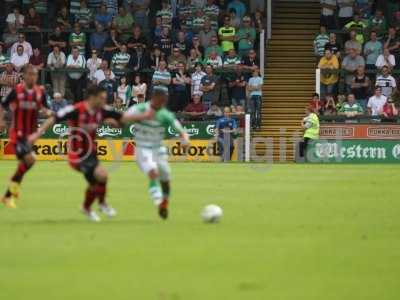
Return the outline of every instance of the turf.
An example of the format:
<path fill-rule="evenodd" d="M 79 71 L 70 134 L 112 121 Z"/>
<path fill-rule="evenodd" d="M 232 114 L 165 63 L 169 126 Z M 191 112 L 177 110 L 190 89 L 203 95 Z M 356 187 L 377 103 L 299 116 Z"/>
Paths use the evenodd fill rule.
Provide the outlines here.
<path fill-rule="evenodd" d="M 96 224 L 87 223 L 78 212 L 84 183 L 80 175 L 69 170 L 66 163 L 39 162 L 26 178 L 18 211 L 0 208 L 0 299 L 14 300 L 65 299 L 118 299 L 194 300 L 199 299 L 348 300 L 400 300 L 400 205 L 397 186 L 400 181 L 400 165 L 277 165 L 266 167 L 262 165 L 181 163 L 173 164 L 174 188 L 171 219 L 166 222 L 159 220 L 146 194 L 147 182 L 134 164 L 106 165 L 111 171 L 110 177 L 109 200 L 119 211 L 119 217 Z M 200 209 L 209 202 L 223 206 L 225 216 L 220 224 L 203 224 L 199 217 Z M 1 161 L 0 166 L 0 182 L 5 184 L 16 163 Z"/>

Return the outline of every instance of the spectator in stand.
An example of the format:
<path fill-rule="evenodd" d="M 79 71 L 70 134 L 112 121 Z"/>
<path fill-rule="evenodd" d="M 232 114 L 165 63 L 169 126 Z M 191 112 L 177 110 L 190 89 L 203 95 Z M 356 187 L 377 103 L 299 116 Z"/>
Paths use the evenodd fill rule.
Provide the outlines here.
<path fill-rule="evenodd" d="M 191 76 L 191 95 L 198 94 L 202 95 L 202 91 L 200 90 L 201 82 L 202 78 L 207 75 L 206 74 L 202 69 L 202 65 L 199 63 L 197 63 L 194 68 L 194 71 Z"/>
<path fill-rule="evenodd" d="M 363 114 L 363 108 L 356 102 L 355 95 L 353 94 L 349 94 L 347 97 L 347 101 L 342 107 L 337 114 L 345 116 L 347 118 L 353 118 Z"/>
<path fill-rule="evenodd" d="M 353 20 L 346 24 L 344 28 L 345 30 L 350 31 L 355 30 L 356 32 L 356 39 L 362 46 L 364 42 L 364 33 L 365 29 L 369 26 L 360 18 L 360 16 L 357 12 L 354 16 Z"/>
<path fill-rule="evenodd" d="M 189 116 L 191 120 L 200 120 L 203 118 L 207 111 L 205 106 L 201 102 L 201 95 L 197 94 L 194 94 L 192 98 L 192 102 L 187 105 L 184 110 L 185 115 Z"/>
<path fill-rule="evenodd" d="M 236 50 L 234 49 L 230 49 L 232 50 L 229 50 L 228 54 L 225 58 L 223 64 L 224 68 L 231 69 L 235 69 L 236 67 L 237 66 L 241 64 L 241 58 L 236 54 Z"/>
<path fill-rule="evenodd" d="M 13 9 L 12 13 L 9 13 L 7 16 L 6 20 L 7 24 L 11 24 L 11 25 L 15 26 L 15 28 L 19 29 L 24 27 L 25 18 L 21 13 L 20 8 L 17 6 L 16 5 Z"/>
<path fill-rule="evenodd" d="M 198 54 L 196 50 L 192 48 L 190 51 L 189 55 L 187 59 L 187 63 L 186 63 L 188 71 L 189 70 L 193 70 L 197 64 L 202 62 L 202 57 L 200 56 L 198 56 Z"/>
<path fill-rule="evenodd" d="M 129 51 L 134 52 L 139 52 L 144 53 L 144 52 L 147 48 L 147 40 L 140 27 L 138 26 L 134 26 L 132 32 L 132 36 L 128 39 L 128 43 L 127 43 Z"/>
<path fill-rule="evenodd" d="M 62 7 L 58 13 L 57 15 L 56 24 L 62 28 L 62 30 L 67 30 L 72 28 L 72 19 L 70 16 L 69 11 L 67 6 L 62 6 Z"/>
<path fill-rule="evenodd" d="M 86 67 L 89 70 L 88 79 L 90 82 L 96 84 L 96 79 L 95 75 L 97 71 L 100 67 L 102 63 L 102 59 L 98 57 L 98 55 L 97 50 L 93 49 L 91 52 L 91 57 L 87 60 Z"/>
<path fill-rule="evenodd" d="M 371 82 L 368 76 L 366 76 L 364 67 L 361 66 L 357 68 L 356 72 L 352 81 L 351 88 L 352 88 L 351 93 L 354 94 L 355 98 L 364 110 L 366 110 L 367 103 L 368 99 L 368 94 L 371 86 Z"/>
<path fill-rule="evenodd" d="M 217 32 L 211 27 L 211 23 L 210 20 L 206 20 L 203 28 L 199 33 L 200 45 L 205 49 L 210 46 L 212 37 L 217 37 Z"/>
<path fill-rule="evenodd" d="M 237 15 L 235 10 L 234 9 L 230 9 L 228 13 L 229 13 L 230 20 L 230 25 L 236 29 L 236 31 L 239 27 L 241 23 L 241 18 Z"/>
<path fill-rule="evenodd" d="M 56 26 L 53 34 L 49 36 L 49 42 L 48 42 L 50 47 L 58 46 L 60 49 L 61 50 L 65 50 L 67 46 L 67 42 L 68 38 L 65 33 L 62 32 L 60 26 Z"/>
<path fill-rule="evenodd" d="M 173 48 L 178 48 L 182 54 L 186 55 L 187 56 L 189 52 L 190 46 L 188 42 L 186 40 L 186 36 L 184 31 L 178 31 L 175 42 L 173 44 Z M 198 40 L 198 38 L 196 35 L 196 39 Z"/>
<path fill-rule="evenodd" d="M 120 51 L 119 52 L 114 54 L 112 58 L 111 64 L 111 68 L 112 68 L 116 76 L 119 77 L 125 76 L 130 63 L 131 57 L 131 56 L 127 51 L 127 45 L 123 42 L 120 47 Z"/>
<path fill-rule="evenodd" d="M 215 0 L 207 0 L 207 3 L 205 7 L 204 6 L 204 11 L 206 18 L 206 23 L 209 22 L 212 30 L 214 31 L 218 29 L 218 22 L 220 11 L 220 10 L 219 6 L 215 4 Z"/>
<path fill-rule="evenodd" d="M 335 33 L 330 33 L 329 36 L 329 41 L 326 45 L 325 43 L 325 50 L 327 49 L 331 50 L 334 55 L 339 59 L 341 56 L 341 47 L 339 43 L 337 41 L 337 37 Z"/>
<path fill-rule="evenodd" d="M 11 62 L 13 65 L 16 71 L 19 72 L 28 64 L 29 64 L 29 56 L 25 53 L 24 52 L 24 48 L 22 45 L 18 45 L 17 48 L 16 53 L 12 54 L 11 57 Z"/>
<path fill-rule="evenodd" d="M 206 65 L 210 65 L 215 69 L 221 68 L 223 65 L 222 58 L 219 56 L 218 55 L 216 51 L 211 51 L 208 57 L 206 57 L 203 64 Z"/>
<path fill-rule="evenodd" d="M 383 95 L 387 97 L 390 97 L 395 89 L 397 88 L 397 84 L 395 78 L 391 75 L 390 74 L 390 68 L 386 66 L 385 65 L 382 69 L 382 74 L 376 77 L 376 87 L 380 87 Z"/>
<path fill-rule="evenodd" d="M 114 18 L 117 15 L 118 11 L 118 0 L 105 0 L 106 6 L 107 4 L 107 9 L 108 13 L 112 15 Z"/>
<path fill-rule="evenodd" d="M 169 70 L 174 71 L 176 70 L 179 64 L 185 64 L 186 62 L 186 57 L 180 52 L 179 48 L 174 48 L 172 53 L 168 58 L 168 66 Z"/>
<path fill-rule="evenodd" d="M 377 40 L 377 34 L 375 31 L 371 31 L 370 36 L 370 40 L 365 44 L 364 49 L 364 54 L 366 58 L 366 66 L 367 70 L 375 70 L 376 68 L 376 64 L 378 57 L 382 54 L 383 50 L 383 47 L 381 42 Z"/>
<path fill-rule="evenodd" d="M 95 27 L 96 27 L 96 31 L 91 34 L 90 37 L 90 50 L 94 50 L 98 52 L 97 53 L 101 54 L 103 50 L 105 44 L 108 38 L 108 36 L 107 32 L 105 32 L 103 27 L 99 24 L 96 24 Z"/>
<path fill-rule="evenodd" d="M 353 8 L 355 1 L 356 0 L 337 0 L 338 8 L 339 6 L 338 16 L 339 24 L 339 28 L 342 28 L 348 23 L 352 20 L 354 11 Z"/>
<path fill-rule="evenodd" d="M 143 102 L 139 100 L 139 98 L 144 99 L 146 99 L 147 91 L 147 85 L 142 79 L 140 75 L 136 75 L 134 78 L 134 81 L 132 87 L 132 98 L 135 103 L 139 103 Z"/>
<path fill-rule="evenodd" d="M 325 50 L 325 55 L 321 59 L 318 65 L 318 68 L 321 69 L 321 98 L 324 99 L 327 94 L 336 94 L 336 86 L 339 79 L 338 75 L 339 69 L 339 62 L 336 56 L 332 54 L 331 50 L 327 49 L 329 50 Z"/>
<path fill-rule="evenodd" d="M 202 57 L 204 55 L 205 51 L 205 49 L 201 46 L 199 37 L 198 36 L 194 36 L 192 39 L 192 44 L 191 49 L 193 49 L 197 52 L 198 56 Z"/>
<path fill-rule="evenodd" d="M 202 9 L 198 9 L 194 18 L 193 17 L 192 30 L 195 34 L 198 34 L 203 28 L 205 24 L 206 20 L 206 15 L 205 17 L 204 12 Z"/>
<path fill-rule="evenodd" d="M 82 28 L 86 29 L 90 28 L 92 23 L 93 23 L 93 16 L 92 11 L 88 8 L 86 0 L 80 0 L 80 6 L 78 10 L 75 15 L 75 22 L 79 23 L 81 27 Z"/>
<path fill-rule="evenodd" d="M 207 65 L 205 69 L 206 73 L 206 74 L 201 80 L 200 87 L 200 91 L 203 92 L 203 102 L 207 109 L 211 106 L 211 103 L 217 103 L 218 101 L 219 95 L 217 87 L 218 79 L 214 74 L 214 70 L 212 66 L 213 65 Z"/>
<path fill-rule="evenodd" d="M 242 61 L 242 64 L 244 68 L 244 70 L 248 71 L 252 71 L 259 68 L 259 60 L 257 56 L 257 54 L 255 50 L 250 50 L 248 54 L 248 56 L 244 57 Z"/>
<path fill-rule="evenodd" d="M 170 37 L 170 31 L 167 26 L 162 29 L 161 35 L 156 39 L 156 43 L 160 48 L 160 49 L 164 54 L 167 58 L 171 53 L 172 43 L 171 35 Z"/>
<path fill-rule="evenodd" d="M 336 29 L 335 10 L 336 12 L 337 6 L 337 1 L 335 0 L 320 0 L 321 8 L 321 17 L 320 24 L 324 26 L 331 30 L 332 29 Z"/>
<path fill-rule="evenodd" d="M 121 77 L 119 84 L 117 88 L 117 96 L 116 94 L 117 99 L 121 99 L 122 104 L 124 107 L 128 107 L 131 101 L 132 93 L 132 88 L 128 83 L 127 77 L 126 76 L 122 76 L 124 77 Z"/>
<path fill-rule="evenodd" d="M 42 22 L 41 17 L 37 14 L 35 9 L 34 7 L 30 7 L 28 11 L 28 13 L 25 19 L 25 24 L 26 28 L 30 30 L 36 32 L 29 32 L 28 39 L 32 46 L 41 48 L 42 44 L 42 37 L 40 32 L 42 24 Z"/>
<path fill-rule="evenodd" d="M 110 71 L 109 69 L 105 71 L 105 79 L 100 82 L 99 85 L 99 86 L 107 91 L 107 104 L 109 105 L 113 105 L 116 98 L 117 92 L 117 84 L 115 80 L 111 78 L 111 69 Z"/>
<path fill-rule="evenodd" d="M 178 19 L 182 29 L 187 30 L 192 30 L 193 20 L 193 14 L 196 10 L 196 8 L 191 2 L 191 0 L 185 0 L 179 5 L 178 14 Z"/>
<path fill-rule="evenodd" d="M 323 115 L 326 116 L 336 116 L 337 114 L 336 106 L 334 98 L 332 95 L 327 95 L 323 111 Z"/>
<path fill-rule="evenodd" d="M 329 41 L 329 37 L 326 31 L 326 27 L 324 26 L 320 26 L 320 32 L 316 37 L 314 40 L 314 52 L 315 54 L 319 59 L 324 56 L 325 51 L 325 47 L 326 45 Z"/>
<path fill-rule="evenodd" d="M 159 62 L 165 60 L 165 56 L 164 53 L 161 52 L 161 50 L 157 44 L 155 44 L 154 46 L 153 44 L 153 49 L 150 55 L 150 64 L 151 68 L 155 70 L 158 69 L 159 65 Z"/>
<path fill-rule="evenodd" d="M 20 79 L 20 75 L 14 70 L 14 66 L 10 63 L 6 63 L 5 69 L 0 75 L 0 99 L 1 99 L 9 94 L 14 87 L 18 84 Z"/>
<path fill-rule="evenodd" d="M 101 4 L 100 8 L 95 16 L 95 23 L 96 25 L 100 25 L 104 28 L 110 28 L 110 27 L 112 23 L 113 16 L 107 11 L 107 7 L 104 3 L 102 4 Z"/>
<path fill-rule="evenodd" d="M 208 57 L 212 51 L 216 51 L 218 55 L 222 57 L 224 53 L 221 46 L 219 46 L 218 42 L 218 38 L 217 36 L 213 36 L 211 39 L 211 41 L 210 46 L 205 49 L 204 57 Z"/>
<path fill-rule="evenodd" d="M 218 32 L 219 38 L 221 42 L 221 46 L 224 53 L 227 53 L 230 49 L 234 49 L 234 44 L 236 32 L 235 28 L 230 25 L 231 21 L 230 17 L 225 15 L 224 20 L 224 25 L 220 28 Z"/>
<path fill-rule="evenodd" d="M 232 102 L 232 105 L 235 109 L 237 106 L 248 107 L 248 105 L 246 105 L 246 94 L 247 82 L 245 77 L 242 72 L 241 66 L 236 66 L 235 69 L 235 73 L 229 80 L 228 85 L 230 92 L 230 98 Z"/>
<path fill-rule="evenodd" d="M 384 105 L 382 109 L 382 117 L 386 119 L 388 119 L 388 121 L 395 121 L 394 119 L 399 116 L 398 111 L 392 98 L 390 97 L 389 97 Z"/>
<path fill-rule="evenodd" d="M 250 99 L 250 109 L 252 117 L 252 125 L 253 129 L 260 129 L 261 127 L 261 118 L 262 96 L 262 91 L 263 79 L 260 75 L 260 73 L 258 69 L 257 69 L 253 71 L 252 76 L 249 80 L 248 84 L 248 88 Z"/>
<path fill-rule="evenodd" d="M 382 94 L 382 89 L 378 85 L 375 89 L 375 91 L 374 96 L 370 97 L 367 106 L 369 115 L 372 116 L 380 116 L 383 110 L 383 107 L 387 101 L 387 97 Z"/>
<path fill-rule="evenodd" d="M 309 104 L 309 107 L 313 109 L 313 111 L 317 113 L 317 114 L 321 114 L 321 111 L 322 113 L 324 107 L 323 102 L 322 102 L 318 93 L 314 93 L 312 96 L 312 98 Z"/>
<path fill-rule="evenodd" d="M 236 39 L 238 43 L 238 53 L 241 57 L 246 56 L 251 49 L 255 49 L 254 48 L 256 37 L 256 29 L 252 26 L 251 19 L 248 15 L 243 18 L 243 24 L 239 29 L 237 33 Z"/>
<path fill-rule="evenodd" d="M 376 10 L 375 15 L 370 18 L 368 26 L 371 31 L 375 31 L 378 35 L 379 40 L 383 38 L 383 36 L 387 29 L 387 22 L 382 10 Z"/>
<path fill-rule="evenodd" d="M 210 108 L 208 110 L 206 114 L 209 117 L 221 117 L 223 114 L 221 109 L 218 105 L 214 104 L 212 104 Z"/>
<path fill-rule="evenodd" d="M 17 42 L 18 42 L 19 35 L 15 26 L 16 25 L 10 24 L 7 25 L 7 29 L 4 33 L 2 37 L 2 40 L 4 43 L 5 48 L 9 50 L 13 44 Z M 7 51 L 9 52 L 11 51 Z"/>
<path fill-rule="evenodd" d="M 173 12 L 168 0 L 162 0 L 161 5 L 161 10 L 157 11 L 155 16 L 161 18 L 161 26 L 166 28 L 171 29 L 172 27 Z"/>
<path fill-rule="evenodd" d="M 43 69 L 45 64 L 44 59 L 39 48 L 34 48 L 33 51 L 33 55 L 30 57 L 29 62 L 31 65 L 35 66 L 37 70 L 41 70 Z"/>
<path fill-rule="evenodd" d="M 83 69 L 86 65 L 86 61 L 84 56 L 80 54 L 78 47 L 74 46 L 71 53 L 67 58 L 66 67 L 70 70 L 67 72 L 68 76 L 68 81 L 71 92 L 73 96 L 73 102 L 75 103 L 83 99 L 83 90 L 85 86 L 84 72 L 80 70 L 74 70 L 77 69 Z"/>
<path fill-rule="evenodd" d="M 64 97 L 65 93 L 65 78 L 66 80 L 65 73 L 60 69 L 63 69 L 66 63 L 66 58 L 65 53 L 61 51 L 59 46 L 55 45 L 52 52 L 48 56 L 47 61 L 47 65 L 51 71 L 50 75 L 53 89 L 54 92 L 59 93 Z"/>
<path fill-rule="evenodd" d="M 106 61 L 111 61 L 112 58 L 115 52 L 120 48 L 121 44 L 121 42 L 118 36 L 118 34 L 116 30 L 114 29 L 110 29 L 109 36 L 106 41 L 104 45 L 103 59 L 108 60 Z"/>
<path fill-rule="evenodd" d="M 375 65 L 378 70 L 380 70 L 385 66 L 386 66 L 390 69 L 392 69 L 395 67 L 396 63 L 395 57 L 392 53 L 391 55 L 390 52 L 386 47 L 383 51 L 383 53 L 379 55 L 376 61 L 376 63 Z"/>
<path fill-rule="evenodd" d="M 361 54 L 362 50 L 362 46 L 357 39 L 357 34 L 355 30 L 351 30 L 350 33 L 350 40 L 346 41 L 345 46 L 345 51 L 347 55 L 350 53 L 351 49 L 355 49 L 357 53 L 357 54 Z"/>
<path fill-rule="evenodd" d="M 250 0 L 250 13 L 254 14 L 255 13 L 259 11 L 265 11 L 265 0 Z"/>
<path fill-rule="evenodd" d="M 100 68 L 95 72 L 95 76 L 94 74 L 96 84 L 98 84 L 105 79 L 105 73 L 109 68 L 109 66 L 108 61 L 103 59 L 101 63 Z M 113 79 L 115 78 L 115 74 L 111 71 L 110 78 Z"/>
<path fill-rule="evenodd" d="M 3 46 L 4 44 L 0 42 L 0 69 L 4 69 L 6 65 L 6 64 L 10 63 L 10 57 L 5 53 L 4 52 L 4 46 Z"/>
<path fill-rule="evenodd" d="M 365 67 L 365 61 L 363 57 L 357 54 L 357 51 L 354 49 L 350 49 L 348 54 L 343 60 L 342 65 L 342 69 L 343 69 L 347 72 L 345 77 L 346 91 L 350 93 L 351 87 L 351 85 L 354 73 L 359 66 L 361 66 Z"/>
<path fill-rule="evenodd" d="M 25 40 L 25 34 L 21 33 L 19 33 L 18 37 L 18 41 L 13 44 L 10 50 L 10 54 L 11 56 L 17 52 L 17 48 L 20 46 L 22 46 L 25 55 L 26 54 L 28 57 L 32 56 L 33 52 L 31 44 Z"/>
<path fill-rule="evenodd" d="M 87 41 L 85 33 L 81 31 L 81 27 L 79 23 L 75 23 L 74 26 L 74 30 L 69 36 L 69 46 L 72 48 L 77 48 L 79 52 L 79 54 L 83 56 L 84 58 L 86 51 L 86 41 Z"/>
<path fill-rule="evenodd" d="M 133 15 L 134 21 L 135 19 L 136 24 L 142 28 L 148 33 L 149 21 L 148 16 L 148 12 L 151 2 L 151 0 L 132 0 L 131 9 Z"/>
<path fill-rule="evenodd" d="M 173 95 L 170 99 L 169 106 L 172 111 L 178 112 L 183 110 L 186 106 L 188 102 L 189 97 L 190 97 L 188 93 L 190 89 L 190 85 L 191 81 L 190 76 L 186 73 L 185 68 L 185 63 L 178 63 L 176 70 L 172 74 L 172 85 Z"/>
<path fill-rule="evenodd" d="M 126 42 L 127 42 L 130 36 L 129 32 L 131 31 L 133 24 L 134 26 L 134 21 L 132 15 L 126 11 L 126 10 L 122 5 L 120 8 L 119 6 L 119 11 L 118 15 L 114 20 L 115 25 L 120 37 L 121 41 Z"/>
<path fill-rule="evenodd" d="M 68 101 L 64 98 L 62 94 L 58 92 L 55 92 L 52 100 L 50 103 L 50 109 L 55 113 L 56 113 L 60 110 L 68 106 Z"/>
<path fill-rule="evenodd" d="M 389 50 L 391 54 L 395 55 L 395 59 L 396 61 L 400 61 L 400 42 L 398 38 L 397 37 L 397 29 L 394 27 L 389 27 L 388 34 L 384 39 L 384 48 L 388 49 Z"/>
<path fill-rule="evenodd" d="M 354 8 L 356 12 L 358 12 L 363 19 L 369 19 L 371 16 L 371 12 L 374 0 L 356 0 L 355 6 Z"/>
<path fill-rule="evenodd" d="M 171 75 L 167 68 L 167 63 L 163 60 L 159 62 L 159 66 L 157 70 L 154 73 L 152 79 L 152 84 L 153 86 L 160 85 L 164 85 L 168 87 L 170 85 L 171 81 Z"/>
<path fill-rule="evenodd" d="M 246 5 L 242 2 L 239 0 L 231 0 L 228 5 L 227 7 L 227 11 L 234 10 L 239 19 L 241 19 L 245 16 L 246 12 Z"/>

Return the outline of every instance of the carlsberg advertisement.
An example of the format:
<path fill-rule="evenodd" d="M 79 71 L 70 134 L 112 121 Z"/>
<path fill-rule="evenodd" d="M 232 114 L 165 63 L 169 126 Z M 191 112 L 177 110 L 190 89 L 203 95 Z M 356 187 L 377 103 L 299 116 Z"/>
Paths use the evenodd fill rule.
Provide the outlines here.
<path fill-rule="evenodd" d="M 378 141 L 364 140 L 318 140 L 320 141 L 315 141 L 309 144 L 307 151 L 307 162 L 312 163 L 400 163 L 400 141 L 392 141 L 382 140 Z"/>

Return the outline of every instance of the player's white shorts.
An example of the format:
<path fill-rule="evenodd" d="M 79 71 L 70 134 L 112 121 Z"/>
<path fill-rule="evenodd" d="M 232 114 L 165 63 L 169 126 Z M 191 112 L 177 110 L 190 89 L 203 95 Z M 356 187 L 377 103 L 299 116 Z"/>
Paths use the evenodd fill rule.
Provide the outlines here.
<path fill-rule="evenodd" d="M 152 170 L 158 171 L 161 181 L 169 181 L 171 172 L 170 167 L 168 161 L 168 152 L 166 147 L 163 146 L 159 148 L 146 148 L 136 147 L 136 161 L 139 167 L 146 175 Z"/>

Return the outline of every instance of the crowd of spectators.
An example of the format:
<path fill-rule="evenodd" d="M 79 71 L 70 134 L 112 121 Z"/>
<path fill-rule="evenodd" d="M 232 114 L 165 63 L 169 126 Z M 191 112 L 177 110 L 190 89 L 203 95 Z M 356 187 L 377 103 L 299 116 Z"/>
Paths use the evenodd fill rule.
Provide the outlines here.
<path fill-rule="evenodd" d="M 89 84 L 101 85 L 108 90 L 108 103 L 122 111 L 133 104 L 146 101 L 154 83 L 168 86 L 171 94 L 169 108 L 176 112 L 181 112 L 194 119 L 201 119 L 207 116 L 222 116 L 222 108 L 228 106 L 235 112 L 253 111 L 253 126 L 259 127 L 262 79 L 259 72 L 258 37 L 264 26 L 264 0 L 258 0 L 170 0 L 155 1 L 151 0 L 53 0 L 3 0 L 0 4 L 0 19 L 3 24 L 0 41 L 0 96 L 4 96 L 19 82 L 21 69 L 28 64 L 32 64 L 42 71 L 42 77 L 51 89 L 53 105 L 58 109 L 64 105 L 83 99 L 85 87 Z"/>
<path fill-rule="evenodd" d="M 397 83 L 400 67 L 400 1 L 394 0 L 321 0 L 321 24 L 320 31 L 314 39 L 314 50 L 318 63 L 318 67 L 321 71 L 320 92 L 320 98 L 315 94 L 311 104 L 321 115 L 333 116 L 340 115 L 346 118 L 369 115 L 374 119 L 395 119 L 398 115 L 398 110 L 400 103 L 397 88 Z"/>

